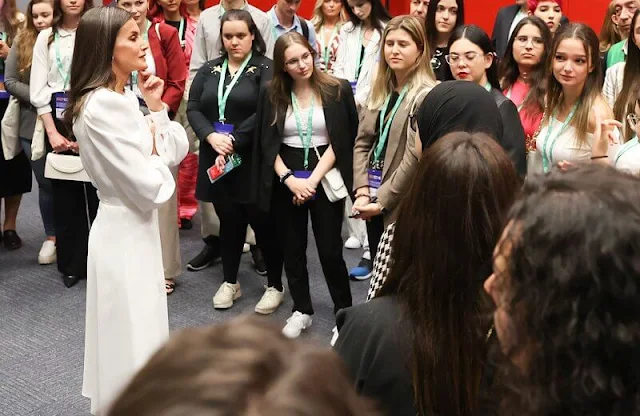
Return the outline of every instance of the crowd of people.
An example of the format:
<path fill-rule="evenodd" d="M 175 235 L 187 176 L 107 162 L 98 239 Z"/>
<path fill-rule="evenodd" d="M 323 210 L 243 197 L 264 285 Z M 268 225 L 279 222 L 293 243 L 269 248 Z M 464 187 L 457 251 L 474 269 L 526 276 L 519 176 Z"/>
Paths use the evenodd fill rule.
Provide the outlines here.
<path fill-rule="evenodd" d="M 116 0 L 112 6 L 95 8 L 86 0 L 31 0 L 24 17 L 11 0 L 2 2 L 0 53 L 4 85 L 1 93 L 0 199 L 5 209 L 1 243 L 10 251 L 21 247 L 16 221 L 21 198 L 36 177 L 45 240 L 37 258 L 40 264 L 56 264 L 67 288 L 87 278 L 86 324 L 83 395 L 91 399 L 91 414 L 128 415 L 215 414 L 380 415 L 640 415 L 639 293 L 640 207 L 640 0 L 611 0 L 599 37 L 588 25 L 567 21 L 561 0 L 521 0 L 498 11 L 492 35 L 465 20 L 463 0 L 410 0 L 410 15 L 391 17 L 379 0 L 317 0 L 311 21 L 296 14 L 302 0 L 280 0 L 266 13 L 241 0 L 224 0 L 209 9 L 196 0 Z M 221 258 L 223 280 L 212 300 L 214 309 L 229 309 L 242 294 L 238 273 L 242 252 L 251 251 L 256 271 L 268 282 L 254 309 L 259 316 L 273 314 L 290 295 L 294 309 L 282 329 L 257 317 L 235 319 L 218 327 L 184 331 L 169 338 L 167 297 L 177 289 L 175 278 L 182 273 L 179 229 L 190 229 L 195 212 L 200 212 L 203 250 L 185 266 L 189 271 L 205 270 Z M 314 321 L 307 260 L 309 218 L 322 270 L 337 315 L 332 350 L 295 341 Z M 370 281 L 367 302 L 353 306 L 349 279 Z M 362 248 L 362 260 L 349 271 L 342 250 Z"/>

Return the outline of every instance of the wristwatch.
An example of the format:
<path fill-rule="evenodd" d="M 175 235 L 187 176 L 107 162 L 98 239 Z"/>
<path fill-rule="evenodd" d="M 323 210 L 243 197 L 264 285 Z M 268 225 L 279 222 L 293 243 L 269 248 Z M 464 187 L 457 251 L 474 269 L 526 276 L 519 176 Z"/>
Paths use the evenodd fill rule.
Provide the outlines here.
<path fill-rule="evenodd" d="M 288 170 L 288 171 L 284 173 L 284 174 L 279 177 L 280 183 L 284 184 L 284 183 L 288 177 L 293 176 L 293 172 L 292 170 Z"/>

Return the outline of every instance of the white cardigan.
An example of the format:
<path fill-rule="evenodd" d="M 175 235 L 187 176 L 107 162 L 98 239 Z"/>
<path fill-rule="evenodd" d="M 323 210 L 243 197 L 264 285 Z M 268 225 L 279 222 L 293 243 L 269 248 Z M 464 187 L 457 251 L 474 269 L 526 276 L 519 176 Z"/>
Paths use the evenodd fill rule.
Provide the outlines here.
<path fill-rule="evenodd" d="M 607 69 L 602 92 L 611 108 L 613 109 L 618 96 L 622 89 L 624 76 L 625 62 L 620 62 Z"/>
<path fill-rule="evenodd" d="M 340 42 L 334 67 L 334 76 L 345 79 L 351 82 L 355 81 L 356 74 L 361 45 L 360 38 L 363 26 L 361 24 L 354 28 L 352 21 L 347 23 L 342 26 L 340 33 Z M 374 31 L 371 39 L 365 49 L 361 70 L 357 81 L 355 99 L 356 103 L 361 106 L 365 106 L 369 97 L 374 73 L 380 50 L 381 34 L 378 30 Z M 384 30 L 385 23 L 382 24 Z"/>

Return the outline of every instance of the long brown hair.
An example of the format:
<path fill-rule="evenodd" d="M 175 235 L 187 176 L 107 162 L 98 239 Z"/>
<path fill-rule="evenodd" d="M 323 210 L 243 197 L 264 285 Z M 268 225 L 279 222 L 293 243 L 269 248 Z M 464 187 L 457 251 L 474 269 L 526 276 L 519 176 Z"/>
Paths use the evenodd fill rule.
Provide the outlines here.
<path fill-rule="evenodd" d="M 555 35 L 548 63 L 548 81 L 546 117 L 542 122 L 543 125 L 547 124 L 552 116 L 561 106 L 564 99 L 563 88 L 553 74 L 553 62 L 558 48 L 562 41 L 569 39 L 575 39 L 580 41 L 584 47 L 588 63 L 593 68 L 587 76 L 582 92 L 578 100 L 579 104 L 571 124 L 576 128 L 578 145 L 586 144 L 589 127 L 590 114 L 597 100 L 602 97 L 601 92 L 602 65 L 599 55 L 598 39 L 595 33 L 589 26 L 579 23 L 571 23 L 561 27 Z"/>
<path fill-rule="evenodd" d="M 63 12 L 61 4 L 61 0 L 54 0 L 54 12 L 52 24 L 53 29 L 49 37 L 49 44 L 53 43 L 55 33 L 61 25 L 63 16 Z M 83 0 L 84 4 L 82 14 L 83 15 L 88 11 L 93 8 L 93 0 Z"/>
<path fill-rule="evenodd" d="M 377 296 L 393 295 L 397 297 L 412 328 L 412 356 L 409 361 L 418 415 L 474 416 L 479 414 L 480 387 L 487 350 L 487 333 L 491 326 L 489 316 L 490 302 L 483 291 L 483 281 L 490 273 L 493 250 L 500 236 L 508 210 L 515 199 L 521 181 L 509 157 L 496 141 L 483 133 L 454 132 L 446 135 L 429 147 L 421 160 L 407 196 L 400 203 L 392 247 L 393 263 L 389 276 Z"/>
<path fill-rule="evenodd" d="M 21 22 L 19 17 L 20 15 L 16 5 L 16 0 L 4 0 L 1 13 L 0 20 L 7 34 L 7 44 L 11 46 L 15 37 L 18 32 L 23 26 L 23 22 Z"/>
<path fill-rule="evenodd" d="M 284 57 L 286 49 L 295 44 L 301 45 L 307 49 L 315 60 L 316 52 L 305 38 L 297 32 L 292 31 L 279 37 L 274 46 L 273 61 L 274 68 L 270 91 L 270 97 L 274 112 L 273 124 L 275 124 L 278 118 L 286 115 L 287 108 L 291 105 L 291 93 L 293 86 L 293 80 L 289 74 L 285 71 L 285 59 Z M 315 91 L 322 97 L 323 103 L 328 99 L 332 98 L 338 100 L 339 98 L 335 91 L 337 89 L 339 93 L 340 82 L 338 79 L 319 70 L 313 65 L 310 80 L 310 84 Z"/>
<path fill-rule="evenodd" d="M 112 86 L 115 82 L 115 75 L 112 68 L 112 57 L 117 36 L 120 29 L 132 18 L 130 13 L 117 7 L 101 7 L 88 11 L 81 19 L 77 30 L 75 45 L 71 67 L 70 84 L 68 108 L 65 112 L 65 121 L 70 127 L 74 119 L 81 111 L 86 95 L 98 88 Z"/>
<path fill-rule="evenodd" d="M 615 1 L 613 0 L 609 4 L 601 28 L 599 36 L 599 40 L 600 52 L 604 53 L 608 51 L 612 45 L 621 41 L 621 37 L 617 29 L 616 25 L 612 22 L 612 17 L 616 12 L 616 8 Z"/>
<path fill-rule="evenodd" d="M 31 68 L 33 51 L 33 48 L 39 32 L 35 27 L 33 21 L 33 6 L 37 4 L 44 3 L 50 4 L 53 12 L 53 0 L 31 0 L 27 6 L 26 19 L 26 26 L 20 33 L 20 40 L 16 47 L 17 47 L 18 62 L 18 70 L 21 75 Z"/>
<path fill-rule="evenodd" d="M 640 85 L 640 47 L 636 44 L 634 30 L 640 15 L 640 11 L 636 11 L 631 22 L 631 34 L 628 39 L 628 52 L 623 74 L 623 79 L 622 88 L 615 101 L 613 110 L 615 119 L 623 122 L 624 126 L 624 140 L 628 142 L 635 134 L 626 120 L 626 114 L 635 112 L 636 94 L 637 90 Z"/>

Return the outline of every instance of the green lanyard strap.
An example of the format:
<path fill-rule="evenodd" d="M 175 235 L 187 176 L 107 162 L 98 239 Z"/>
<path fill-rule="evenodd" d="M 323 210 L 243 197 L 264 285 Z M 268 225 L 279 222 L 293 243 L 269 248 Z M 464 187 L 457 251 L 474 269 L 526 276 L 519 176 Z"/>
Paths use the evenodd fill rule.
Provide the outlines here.
<path fill-rule="evenodd" d="M 329 64 L 329 55 L 330 47 L 334 38 L 335 37 L 337 32 L 338 26 L 336 25 L 331 33 L 329 40 L 323 49 L 323 59 L 325 66 L 325 72 L 329 71 L 328 70 Z M 324 27 L 322 30 L 323 42 L 324 40 Z"/>
<path fill-rule="evenodd" d="M 639 144 L 638 138 L 636 135 L 635 137 L 626 143 L 621 147 L 615 160 L 614 166 L 618 167 L 617 166 L 619 159 L 627 152 Z"/>
<path fill-rule="evenodd" d="M 304 151 L 304 170 L 308 170 L 308 164 L 309 152 L 311 144 L 313 129 L 314 96 L 311 97 L 310 107 L 308 110 L 308 115 L 306 128 L 303 132 L 300 110 L 297 98 L 293 92 L 291 92 L 292 107 L 297 127 L 298 133 L 303 145 Z"/>
<path fill-rule="evenodd" d="M 578 106 L 578 103 L 575 103 L 571 109 L 568 115 L 557 134 L 553 137 L 553 141 L 550 145 L 550 138 L 553 128 L 553 122 L 555 115 L 555 111 L 550 118 L 549 123 L 547 129 L 547 133 L 543 144 L 542 153 L 543 169 L 545 173 L 549 171 L 550 167 L 549 165 L 553 161 L 552 154 L 554 148 L 557 140 L 564 132 L 568 127 L 574 116 Z"/>
<path fill-rule="evenodd" d="M 63 84 L 64 84 L 63 88 L 65 91 L 67 90 L 70 78 L 70 71 L 65 71 L 64 65 L 63 65 L 60 51 L 59 42 L 59 34 L 57 30 L 54 35 L 54 43 L 56 55 L 56 63 L 60 74 L 63 79 Z"/>
<path fill-rule="evenodd" d="M 224 85 L 228 66 L 228 58 L 225 58 L 221 69 L 220 78 L 218 85 L 218 93 L 217 97 L 218 103 L 219 121 L 224 123 L 225 119 L 225 112 L 228 98 L 233 88 L 241 76 L 252 57 L 252 53 L 250 53 L 238 69 L 225 89 Z"/>
<path fill-rule="evenodd" d="M 386 115 L 391 98 L 391 94 L 386 98 L 379 116 L 379 139 L 376 147 L 374 151 L 374 166 L 380 159 L 380 157 L 385 146 L 393 120 L 408 90 L 408 86 L 405 85 L 401 91 L 399 96 L 395 103 L 387 120 L 385 121 Z"/>

